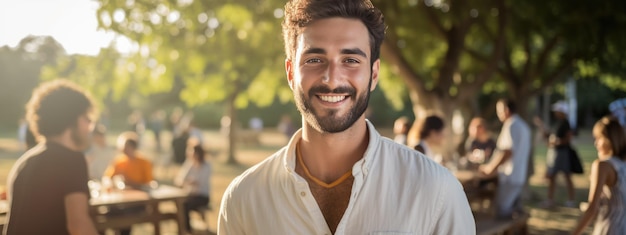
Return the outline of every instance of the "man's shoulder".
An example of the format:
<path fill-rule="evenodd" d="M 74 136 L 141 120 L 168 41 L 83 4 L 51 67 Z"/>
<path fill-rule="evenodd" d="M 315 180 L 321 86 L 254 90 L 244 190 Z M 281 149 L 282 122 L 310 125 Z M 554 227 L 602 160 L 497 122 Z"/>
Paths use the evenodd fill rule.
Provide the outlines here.
<path fill-rule="evenodd" d="M 238 194 L 245 194 L 249 192 L 256 192 L 260 189 L 267 190 L 272 190 L 267 186 L 271 186 L 273 183 L 277 183 L 275 178 L 280 175 L 281 169 L 286 171 L 283 164 L 284 155 L 288 148 L 283 148 L 264 160 L 251 167 L 235 178 L 230 184 L 227 190 L 227 193 Z"/>
<path fill-rule="evenodd" d="M 423 179 L 422 176 L 429 180 L 434 179 L 430 176 L 438 176 L 443 174 L 450 173 L 447 169 L 426 156 L 422 153 L 408 147 L 396 143 L 391 140 L 387 141 L 384 137 L 381 141 L 381 154 L 375 158 L 379 159 L 375 163 L 381 167 L 378 169 L 385 171 L 384 174 L 391 173 L 403 175 L 411 174 L 418 178 L 413 179 Z"/>
<path fill-rule="evenodd" d="M 511 128 L 519 128 L 528 129 L 530 128 L 526 121 L 521 117 L 522 116 L 517 115 L 512 119 L 511 124 Z"/>
<path fill-rule="evenodd" d="M 142 164 L 150 165 L 151 163 L 151 161 L 150 160 L 146 158 L 146 156 L 142 154 L 143 155 L 141 155 L 136 159 L 139 160 L 141 163 L 142 161 Z"/>

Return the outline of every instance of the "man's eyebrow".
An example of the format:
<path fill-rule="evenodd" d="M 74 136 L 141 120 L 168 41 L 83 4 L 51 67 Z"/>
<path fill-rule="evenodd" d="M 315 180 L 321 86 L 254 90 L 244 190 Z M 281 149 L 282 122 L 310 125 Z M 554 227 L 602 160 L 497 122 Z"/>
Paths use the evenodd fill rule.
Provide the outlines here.
<path fill-rule="evenodd" d="M 326 51 L 324 49 L 320 48 L 310 48 L 306 49 L 303 53 L 304 54 L 326 54 Z"/>
<path fill-rule="evenodd" d="M 343 49 L 341 50 L 341 54 L 354 54 L 359 55 L 364 57 L 368 57 L 367 56 L 361 49 L 357 48 L 352 48 L 354 49 Z"/>

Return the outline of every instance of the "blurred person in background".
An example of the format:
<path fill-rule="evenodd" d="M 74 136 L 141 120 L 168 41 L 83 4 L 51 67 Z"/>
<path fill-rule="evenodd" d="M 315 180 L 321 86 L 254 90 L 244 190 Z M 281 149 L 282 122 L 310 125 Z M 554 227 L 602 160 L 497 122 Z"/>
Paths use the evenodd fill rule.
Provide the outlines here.
<path fill-rule="evenodd" d="M 554 206 L 554 193 L 556 186 L 556 177 L 559 172 L 561 172 L 565 178 L 568 195 L 568 199 L 565 203 L 565 206 L 570 207 L 576 207 L 574 199 L 575 199 L 575 190 L 572 179 L 571 159 L 572 149 L 570 145 L 573 136 L 573 132 L 570 126 L 567 116 L 569 108 L 568 104 L 564 101 L 560 101 L 552 104 L 552 109 L 556 122 L 550 130 L 544 130 L 544 125 L 540 120 L 536 120 L 536 124 L 539 128 L 540 132 L 544 133 L 544 137 L 548 139 L 548 150 L 546 156 L 546 162 L 547 166 L 546 177 L 548 180 L 548 188 L 546 200 L 542 202 L 541 206 L 545 208 L 549 208 Z"/>
<path fill-rule="evenodd" d="M 395 120 L 393 129 L 394 135 L 394 140 L 395 142 L 403 145 L 407 145 L 408 144 L 407 139 L 409 131 L 411 127 L 411 123 L 407 117 L 403 116 Z"/>
<path fill-rule="evenodd" d="M 21 146 L 19 147 L 24 151 L 26 151 L 33 147 L 37 144 L 37 141 L 35 136 L 32 131 L 28 122 L 26 119 L 20 119 L 18 130 L 18 142 L 19 140 Z"/>
<path fill-rule="evenodd" d="M 609 110 L 610 110 L 612 114 L 625 130 L 626 130 L 626 98 L 621 98 L 611 102 L 609 105 Z"/>
<path fill-rule="evenodd" d="M 187 159 L 182 166 L 175 179 L 174 184 L 186 190 L 189 194 L 184 203 L 185 217 L 187 231 L 192 231 L 191 227 L 189 214 L 191 210 L 196 210 L 202 207 L 208 207 L 210 200 L 210 193 L 211 183 L 210 179 L 212 171 L 211 164 L 205 160 L 205 151 L 196 139 L 191 138 L 188 144 L 187 151 Z"/>
<path fill-rule="evenodd" d="M 151 162 L 145 158 L 142 154 L 138 152 L 138 137 L 136 133 L 129 131 L 119 135 L 117 142 L 117 146 L 121 154 L 115 158 L 114 163 L 105 171 L 105 176 L 113 179 L 115 185 L 114 186 L 121 190 L 128 186 L 128 187 L 136 189 L 144 189 L 148 187 L 153 178 Z M 143 205 L 138 206 L 120 207 L 114 207 L 110 208 L 109 215 L 123 215 L 134 214 L 143 212 L 147 208 Z M 131 228 L 121 228 L 119 231 L 121 235 L 129 235 L 131 232 Z M 116 177 L 118 179 L 122 179 L 123 182 L 115 182 Z M 124 188 L 119 188 L 121 183 Z"/>
<path fill-rule="evenodd" d="M 92 145 L 86 153 L 86 158 L 88 166 L 89 174 L 90 179 L 99 180 L 103 177 L 106 170 L 109 166 L 115 156 L 115 149 L 107 144 L 106 135 L 106 127 L 103 125 L 97 125 L 92 134 Z"/>
<path fill-rule="evenodd" d="M 154 136 L 156 148 L 158 152 L 162 152 L 162 132 L 165 127 L 165 124 L 166 114 L 164 110 L 156 110 L 151 116 L 150 120 L 148 124 L 148 127 L 153 134 Z"/>
<path fill-rule="evenodd" d="M 105 177 L 112 177 L 118 175 L 124 176 L 125 185 L 136 189 L 140 189 L 148 184 L 153 180 L 152 167 L 151 162 L 142 155 L 138 150 L 139 145 L 137 134 L 133 132 L 125 132 L 120 134 L 117 141 L 117 148 L 122 153 L 115 158 L 113 164 L 109 166 L 105 173 Z"/>
<path fill-rule="evenodd" d="M 483 178 L 490 178 L 497 174 L 498 182 L 495 201 L 496 213 L 496 219 L 510 219 L 520 214 L 524 213 L 521 201 L 521 196 L 528 178 L 529 159 L 531 151 L 531 132 L 528 125 L 517 113 L 517 107 L 514 101 L 507 99 L 500 99 L 496 104 L 496 112 L 498 117 L 503 123 L 501 131 L 496 144 L 496 150 L 493 154 L 491 160 L 486 164 L 481 165 L 479 168 Z"/>
<path fill-rule="evenodd" d="M 417 133 L 417 138 L 419 142 L 414 148 L 416 150 L 420 152 L 439 163 L 443 162 L 441 156 L 437 156 L 433 151 L 433 148 L 441 146 L 443 142 L 445 137 L 444 132 L 445 125 L 443 119 L 436 115 L 430 115 L 425 118 L 419 122 L 415 129 L 414 133 Z"/>
<path fill-rule="evenodd" d="M 197 122 L 194 119 L 189 122 L 188 132 L 189 130 L 189 137 L 190 141 L 192 139 L 194 140 L 192 142 L 201 146 L 204 147 L 205 141 L 204 135 L 201 129 L 197 126 Z M 189 140 L 187 143 L 189 144 Z"/>
<path fill-rule="evenodd" d="M 277 128 L 280 132 L 284 134 L 287 138 L 289 138 L 295 133 L 297 129 L 295 127 L 291 118 L 288 114 L 283 114 Z"/>
<path fill-rule="evenodd" d="M 183 114 L 181 108 L 181 113 L 179 118 L 174 129 L 172 143 L 172 149 L 173 159 L 174 163 L 181 165 L 186 159 L 186 154 L 187 144 L 191 136 L 190 129 L 194 114 L 191 112 L 187 112 Z M 194 133 L 197 134 L 197 132 Z"/>
<path fill-rule="evenodd" d="M 488 162 L 496 148 L 496 143 L 488 129 L 486 127 L 486 123 L 484 119 L 479 117 L 474 117 L 470 122 L 468 129 L 468 139 L 466 140 L 465 147 L 466 152 L 470 155 L 476 150 L 483 151 L 483 157 L 480 159 L 476 159 L 477 161 L 482 162 Z"/>
<path fill-rule="evenodd" d="M 53 234 L 57 235 L 72 234 L 98 234 L 89 213 L 89 196 L 87 164 L 83 153 L 90 145 L 90 136 L 96 115 L 93 102 L 90 97 L 82 88 L 71 82 L 64 80 L 56 80 L 41 84 L 34 92 L 27 106 L 27 119 L 34 134 L 40 139 L 40 143 L 22 156 L 18 160 L 13 166 L 8 176 L 7 187 L 9 208 L 4 229 L 4 234 L 12 235 L 33 234 Z"/>
<path fill-rule="evenodd" d="M 573 233 L 575 235 L 582 234 L 589 223 L 596 218 L 592 235 L 599 235 L 621 235 L 626 234 L 626 212 L 625 208 L 626 202 L 626 137 L 620 126 L 619 122 L 614 117 L 605 117 L 596 122 L 592 132 L 595 140 L 594 144 L 598 153 L 598 159 L 594 160 L 591 166 L 590 183 L 588 198 L 588 207 L 583 214 Z"/>
<path fill-rule="evenodd" d="M 466 160 L 470 162 L 469 168 L 476 171 L 480 165 L 489 162 L 496 148 L 496 143 L 488 129 L 486 127 L 486 120 L 480 117 L 475 117 L 470 122 L 468 129 L 469 136 L 465 144 L 466 155 L 467 159 Z M 497 184 L 497 175 L 495 175 L 479 180 L 479 186 L 483 187 L 490 183 Z"/>

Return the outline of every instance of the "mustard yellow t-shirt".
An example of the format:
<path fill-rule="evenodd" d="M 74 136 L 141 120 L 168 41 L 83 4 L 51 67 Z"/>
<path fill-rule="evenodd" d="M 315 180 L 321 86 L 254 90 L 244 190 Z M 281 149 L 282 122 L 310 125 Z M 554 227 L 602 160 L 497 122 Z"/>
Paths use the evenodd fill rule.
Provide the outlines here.
<path fill-rule="evenodd" d="M 124 176 L 125 180 L 133 183 L 140 184 L 147 184 L 153 180 L 152 169 L 151 163 L 139 154 L 134 158 L 130 158 L 124 154 L 120 154 L 114 161 L 113 165 L 110 166 L 105 173 L 105 176 L 111 177 L 115 175 L 120 175 Z"/>

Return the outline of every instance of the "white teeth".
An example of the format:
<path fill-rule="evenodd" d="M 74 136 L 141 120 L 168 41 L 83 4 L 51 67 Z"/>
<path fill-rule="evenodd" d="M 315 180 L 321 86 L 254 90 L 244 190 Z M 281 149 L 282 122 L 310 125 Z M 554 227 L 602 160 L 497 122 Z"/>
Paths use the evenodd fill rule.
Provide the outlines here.
<path fill-rule="evenodd" d="M 326 102 L 331 102 L 333 103 L 342 101 L 347 98 L 345 97 L 347 96 L 319 96 L 321 100 L 322 100 Z"/>

